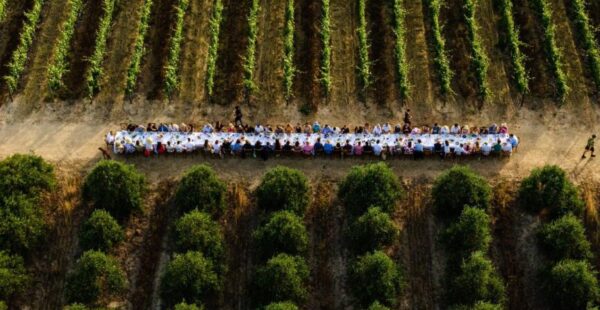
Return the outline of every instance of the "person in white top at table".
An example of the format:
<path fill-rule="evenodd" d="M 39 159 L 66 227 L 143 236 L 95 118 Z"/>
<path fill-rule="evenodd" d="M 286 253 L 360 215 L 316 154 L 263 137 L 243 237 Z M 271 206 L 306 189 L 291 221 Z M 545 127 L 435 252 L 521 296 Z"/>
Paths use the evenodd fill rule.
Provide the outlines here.
<path fill-rule="evenodd" d="M 454 152 L 456 156 L 460 156 L 465 155 L 465 152 L 462 144 L 460 144 L 457 142 L 454 148 Z"/>
<path fill-rule="evenodd" d="M 380 142 L 380 140 L 377 140 L 375 144 L 373 146 L 373 154 L 376 156 L 380 156 L 382 152 L 383 147 L 382 146 Z"/>
<path fill-rule="evenodd" d="M 113 131 L 109 131 L 106 136 L 105 141 L 108 147 L 114 144 L 115 139 L 115 135 L 114 135 Z"/>
<path fill-rule="evenodd" d="M 388 134 L 390 133 L 392 129 L 389 123 L 385 122 L 387 123 L 384 123 L 382 127 L 382 131 L 384 134 Z"/>
<path fill-rule="evenodd" d="M 377 123 L 373 129 L 373 134 L 376 136 L 378 136 L 382 134 L 382 130 L 380 125 L 378 124 Z"/>
<path fill-rule="evenodd" d="M 486 142 L 481 147 L 481 152 L 483 156 L 489 156 L 492 150 L 491 146 Z"/>
<path fill-rule="evenodd" d="M 213 154 L 220 156 L 221 156 L 221 145 L 218 140 L 214 142 L 213 148 L 212 150 Z"/>
<path fill-rule="evenodd" d="M 187 142 L 185 145 L 185 148 L 186 152 L 190 153 L 194 151 L 195 149 L 195 145 L 192 141 L 190 137 L 189 139 L 188 137 Z"/>
<path fill-rule="evenodd" d="M 186 149 L 185 148 L 182 144 L 181 141 L 177 141 L 177 142 L 175 146 L 175 151 L 178 153 L 184 153 L 182 152 Z"/>
<path fill-rule="evenodd" d="M 504 142 L 502 145 L 502 152 L 505 154 L 510 155 L 512 152 L 513 148 L 511 143 Z"/>
<path fill-rule="evenodd" d="M 460 125 L 459 127 L 458 123 L 455 123 L 450 129 L 450 133 L 453 134 L 459 134 L 461 130 Z"/>
<path fill-rule="evenodd" d="M 445 125 L 441 127 L 439 133 L 440 134 L 445 135 L 449 133 L 450 131 L 449 132 L 449 127 Z"/>
<path fill-rule="evenodd" d="M 209 134 L 213 132 L 213 128 L 211 124 L 205 124 L 202 130 L 202 133 L 207 134 Z"/>

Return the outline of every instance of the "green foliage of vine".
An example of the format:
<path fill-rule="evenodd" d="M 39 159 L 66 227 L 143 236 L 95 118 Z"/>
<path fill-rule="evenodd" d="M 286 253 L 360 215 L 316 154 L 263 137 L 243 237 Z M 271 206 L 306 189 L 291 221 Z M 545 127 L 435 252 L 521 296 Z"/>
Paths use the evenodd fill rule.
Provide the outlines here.
<path fill-rule="evenodd" d="M 153 0 L 145 0 L 142 8 L 141 9 L 142 11 L 137 34 L 134 45 L 134 50 L 130 64 L 128 68 L 125 92 L 126 96 L 130 96 L 134 93 L 136 84 L 140 70 L 141 62 L 145 52 L 145 45 L 146 35 L 149 27 L 149 23 Z"/>
<path fill-rule="evenodd" d="M 103 72 L 102 65 L 105 56 L 108 37 L 112 21 L 115 4 L 115 0 L 103 0 L 102 4 L 103 14 L 100 20 L 98 29 L 96 33 L 95 45 L 93 53 L 89 59 L 90 66 L 89 66 L 86 77 L 88 91 L 88 95 L 91 99 L 101 88 L 101 80 Z"/>
<path fill-rule="evenodd" d="M 68 57 L 77 19 L 81 12 L 83 6 L 81 0 L 70 0 L 70 7 L 69 14 L 62 26 L 58 41 L 54 49 L 53 55 L 47 70 L 48 78 L 48 85 L 51 91 L 57 91 L 63 87 L 64 88 L 63 77 L 68 71 Z"/>
<path fill-rule="evenodd" d="M 408 98 L 410 94 L 410 87 L 408 79 L 408 68 L 409 70 L 408 62 L 406 58 L 406 29 L 404 23 L 406 12 L 403 6 L 403 0 L 394 0 L 394 14 L 395 22 L 394 27 L 395 37 L 395 45 L 396 69 L 398 80 L 399 93 L 401 98 L 404 99 Z"/>
<path fill-rule="evenodd" d="M 34 39 L 37 25 L 41 16 L 41 12 L 44 1 L 42 0 L 34 0 L 31 10 L 25 13 L 25 19 L 19 39 L 18 44 L 11 57 L 10 61 L 7 66 L 8 68 L 8 72 L 4 79 L 7 85 L 10 94 L 14 93 L 17 89 L 21 75 L 25 68 L 28 57 L 28 53 Z"/>
<path fill-rule="evenodd" d="M 488 73 L 489 61 L 484 48 L 480 40 L 480 37 L 478 33 L 479 27 L 476 18 L 476 12 L 478 1 L 476 0 L 465 0 L 465 17 L 468 31 L 468 35 L 471 46 L 472 59 L 476 74 L 478 85 L 480 98 L 485 101 L 490 97 L 491 93 L 488 84 L 487 77 Z"/>
<path fill-rule="evenodd" d="M 590 23 L 589 17 L 586 11 L 586 4 L 585 0 L 571 0 L 571 6 L 574 16 L 574 21 L 577 27 L 581 41 L 585 50 L 594 82 L 598 91 L 600 91 L 600 54 L 593 27 Z"/>
<path fill-rule="evenodd" d="M 564 69 L 563 56 L 561 50 L 558 48 L 556 35 L 555 26 L 552 20 L 552 12 L 550 4 L 547 0 L 533 0 L 534 6 L 538 13 L 543 31 L 544 43 L 549 63 L 555 79 L 557 95 L 561 102 L 564 102 L 570 90 L 569 86 L 567 84 L 567 77 Z"/>
<path fill-rule="evenodd" d="M 6 0 L 0 0 L 0 22 L 4 21 L 4 19 L 6 16 Z"/>
<path fill-rule="evenodd" d="M 435 53 L 434 61 L 436 65 L 440 82 L 441 91 L 442 95 L 452 94 L 451 84 L 453 73 L 450 67 L 450 62 L 448 58 L 444 40 L 442 33 L 442 27 L 440 23 L 440 10 L 444 0 L 428 0 L 428 4 L 431 26 L 433 33 L 433 41 Z"/>
<path fill-rule="evenodd" d="M 321 28 L 320 30 L 321 40 L 323 47 L 321 56 L 320 77 L 321 84 L 324 91 L 326 95 L 329 95 L 331 88 L 331 49 L 330 16 L 330 0 L 322 0 L 322 5 Z"/>
<path fill-rule="evenodd" d="M 283 65 L 284 79 L 285 97 L 288 101 L 292 95 L 293 91 L 293 80 L 295 75 L 296 69 L 294 65 L 294 28 L 295 24 L 294 13 L 294 0 L 287 0 L 285 15 L 284 38 L 284 52 Z"/>
<path fill-rule="evenodd" d="M 363 93 L 367 91 L 369 87 L 372 83 L 371 68 L 371 63 L 369 59 L 369 47 L 367 26 L 366 13 L 366 4 L 367 0 L 359 0 L 358 3 L 359 25 L 357 30 L 359 45 L 359 76 L 361 83 Z"/>
<path fill-rule="evenodd" d="M 512 0 L 501 0 L 501 10 L 503 25 L 507 34 L 507 43 L 511 56 L 511 60 L 513 68 L 514 74 L 513 78 L 516 83 L 517 89 L 520 93 L 525 94 L 529 92 L 529 77 L 525 67 L 525 57 L 521 50 L 522 43 L 519 38 L 519 32 L 515 24 L 513 16 L 513 9 Z"/>
<path fill-rule="evenodd" d="M 178 90 L 179 86 L 178 69 L 180 60 L 181 44 L 183 37 L 184 17 L 189 4 L 189 0 L 179 0 L 175 9 L 175 24 L 169 44 L 168 59 L 165 67 L 164 80 L 164 90 L 168 97 L 170 97 Z"/>
<path fill-rule="evenodd" d="M 215 0 L 214 5 L 214 9 L 213 14 L 209 22 L 210 39 L 210 43 L 208 51 L 207 71 L 206 80 L 206 88 L 209 96 L 212 96 L 214 88 L 214 79 L 216 68 L 216 63 L 218 58 L 218 54 L 219 38 L 223 16 L 222 12 L 223 10 L 223 5 L 222 0 Z"/>
<path fill-rule="evenodd" d="M 260 0 L 252 0 L 250 12 L 247 18 L 248 24 L 248 44 L 245 57 L 243 59 L 243 69 L 244 75 L 243 84 L 247 95 L 251 95 L 257 88 L 254 82 L 254 71 L 256 63 L 256 45 L 259 28 L 258 27 L 258 16 L 260 9 Z"/>

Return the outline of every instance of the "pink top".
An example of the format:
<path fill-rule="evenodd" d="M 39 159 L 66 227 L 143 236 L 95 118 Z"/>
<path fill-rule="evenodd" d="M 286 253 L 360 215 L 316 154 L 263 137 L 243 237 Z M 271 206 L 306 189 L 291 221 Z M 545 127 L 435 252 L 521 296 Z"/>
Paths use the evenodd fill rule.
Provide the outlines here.
<path fill-rule="evenodd" d="M 312 145 L 311 145 L 307 143 L 307 144 L 304 145 L 303 149 L 303 153 L 307 155 L 310 155 L 311 154 L 313 149 Z"/>
<path fill-rule="evenodd" d="M 357 155 L 362 155 L 363 151 L 363 147 L 360 145 L 355 145 L 354 148 L 354 154 Z"/>

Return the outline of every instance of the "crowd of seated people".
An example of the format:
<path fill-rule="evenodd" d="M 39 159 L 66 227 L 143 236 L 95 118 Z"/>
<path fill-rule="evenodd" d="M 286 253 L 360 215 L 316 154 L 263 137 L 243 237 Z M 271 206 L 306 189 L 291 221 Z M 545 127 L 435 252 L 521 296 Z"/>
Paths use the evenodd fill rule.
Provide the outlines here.
<path fill-rule="evenodd" d="M 352 128 L 346 125 L 338 127 L 327 124 L 322 126 L 319 122 L 293 125 L 289 124 L 272 126 L 258 124 L 254 126 L 217 123 L 199 127 L 189 124 L 178 124 L 150 123 L 146 126 L 129 124 L 116 133 L 110 131 L 106 137 L 106 143 L 118 154 L 133 154 L 140 153 L 146 156 L 168 154 L 184 154 L 199 153 L 220 157 L 226 156 L 259 157 L 265 160 L 272 156 L 286 156 L 313 157 L 317 156 L 340 157 L 376 157 L 383 158 L 394 157 L 413 158 L 417 160 L 433 155 L 443 158 L 486 157 L 497 155 L 510 156 L 520 143 L 516 135 L 509 133 L 507 124 L 472 127 L 467 125 L 452 124 L 452 126 L 440 125 L 412 127 L 409 123 L 393 125 L 388 123 L 372 125 L 368 123 Z"/>

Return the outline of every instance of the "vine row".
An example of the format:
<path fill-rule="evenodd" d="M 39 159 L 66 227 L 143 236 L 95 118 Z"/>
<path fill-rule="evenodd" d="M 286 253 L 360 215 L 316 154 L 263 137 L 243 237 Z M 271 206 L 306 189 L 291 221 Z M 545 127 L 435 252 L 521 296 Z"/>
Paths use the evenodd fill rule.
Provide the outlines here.
<path fill-rule="evenodd" d="M 141 66 L 141 61 L 145 52 L 145 45 L 146 35 L 149 27 L 149 23 L 153 0 L 145 0 L 143 5 L 137 34 L 134 45 L 134 51 L 127 73 L 127 77 L 125 91 L 126 96 L 130 96 L 134 93 Z"/>
<path fill-rule="evenodd" d="M 210 36 L 210 43 L 208 51 L 207 72 L 206 81 L 206 85 L 207 91 L 209 96 L 212 96 L 214 88 L 214 79 L 216 68 L 216 64 L 218 56 L 219 37 L 220 33 L 221 25 L 223 18 L 223 5 L 222 0 L 215 0 L 214 5 L 214 9 L 213 14 L 209 22 Z"/>
<path fill-rule="evenodd" d="M 101 88 L 101 79 L 103 72 L 102 65 L 106 51 L 107 40 L 112 22 L 113 15 L 115 4 L 115 0 L 103 0 L 102 7 L 103 11 L 103 15 L 100 20 L 98 29 L 96 33 L 95 45 L 94 50 L 89 60 L 90 65 L 86 77 L 88 91 L 88 95 L 91 99 Z"/>
<path fill-rule="evenodd" d="M 51 91 L 57 91 L 64 87 L 63 78 L 64 74 L 68 71 L 68 56 L 70 51 L 71 43 L 74 33 L 75 25 L 83 7 L 81 0 L 70 0 L 69 3 L 70 9 L 69 14 L 62 26 L 60 34 L 47 70 L 48 78 L 48 86 Z"/>

